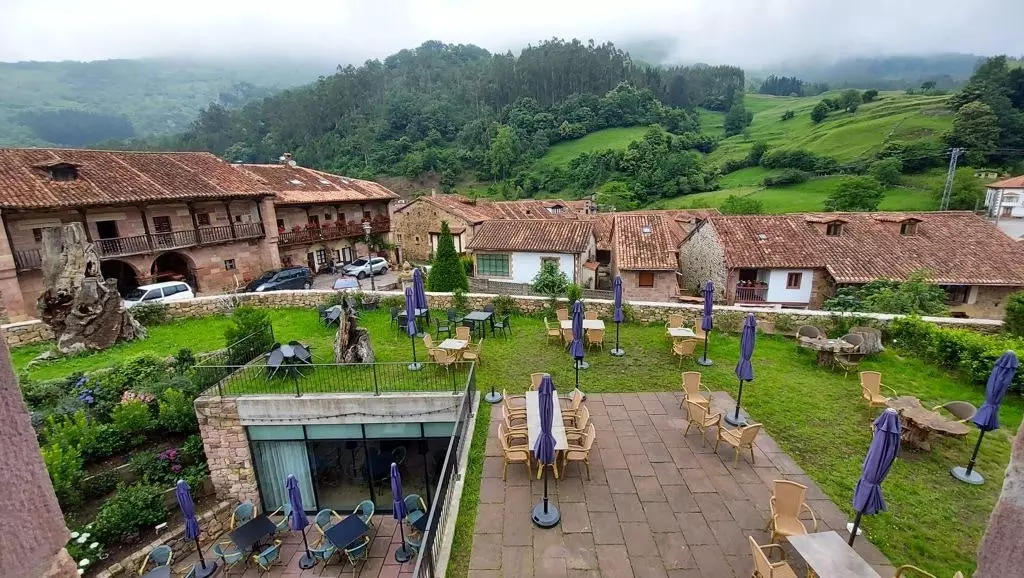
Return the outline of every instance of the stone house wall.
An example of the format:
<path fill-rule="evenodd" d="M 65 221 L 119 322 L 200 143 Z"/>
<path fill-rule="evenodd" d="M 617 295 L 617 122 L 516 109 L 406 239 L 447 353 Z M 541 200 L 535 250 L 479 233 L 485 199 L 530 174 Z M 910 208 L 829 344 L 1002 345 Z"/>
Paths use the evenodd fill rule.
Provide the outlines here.
<path fill-rule="evenodd" d="M 1005 307 L 1008 297 L 1013 293 L 1024 289 L 1020 287 L 992 286 L 976 286 L 975 302 L 970 304 L 956 305 L 950 307 L 950 311 L 963 313 L 972 318 L 1002 318 L 1005 312 Z"/>
<path fill-rule="evenodd" d="M 655 270 L 650 272 L 654 274 L 654 287 L 641 287 L 639 281 L 639 271 L 629 270 L 619 270 L 618 275 L 622 277 L 623 299 L 629 301 L 637 300 L 642 301 L 661 301 L 668 302 L 676 296 L 678 285 L 676 271 Z"/>
<path fill-rule="evenodd" d="M 430 243 L 430 231 L 440 231 L 441 221 L 446 221 L 451 229 L 466 229 L 461 235 L 461 245 L 463 252 L 472 240 L 474 231 L 473 225 L 467 221 L 450 213 L 423 199 L 417 199 L 395 210 L 392 223 L 392 242 L 401 247 L 403 259 L 411 261 L 427 261 L 432 250 Z"/>
<path fill-rule="evenodd" d="M 195 407 L 210 474 L 210 479 L 217 491 L 217 498 L 234 503 L 250 501 L 259 508 L 260 499 L 249 443 L 245 429 L 240 420 L 236 399 L 213 396 L 196 398 Z"/>
<path fill-rule="evenodd" d="M 724 251 L 718 239 L 717 232 L 709 220 L 697 225 L 698 229 L 679 247 L 680 285 L 683 290 L 698 295 L 705 282 L 711 280 L 715 287 L 715 300 L 731 302 L 732 297 L 727 297 L 727 272 Z"/>

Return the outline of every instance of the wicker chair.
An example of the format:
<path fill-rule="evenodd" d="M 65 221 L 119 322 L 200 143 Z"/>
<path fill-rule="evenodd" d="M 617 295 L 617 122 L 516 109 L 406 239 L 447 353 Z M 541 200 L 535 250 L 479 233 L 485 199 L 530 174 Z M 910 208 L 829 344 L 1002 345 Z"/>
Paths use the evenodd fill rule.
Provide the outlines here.
<path fill-rule="evenodd" d="M 571 433 L 582 433 L 587 427 L 591 423 L 590 418 L 591 417 L 589 409 L 585 406 L 581 406 L 576 414 L 571 418 L 564 419 L 564 424 L 567 437 Z"/>
<path fill-rule="evenodd" d="M 565 321 L 569 319 L 569 312 L 567 308 L 561 308 L 556 311 L 556 316 L 559 321 Z"/>
<path fill-rule="evenodd" d="M 481 356 L 484 339 L 482 336 L 476 344 L 470 343 L 466 349 L 461 352 L 461 359 L 464 361 L 474 361 L 478 363 L 482 363 L 482 358 Z"/>
<path fill-rule="evenodd" d="M 528 479 L 532 474 L 532 469 L 530 464 L 531 452 L 527 442 L 514 445 L 510 443 L 510 437 L 514 438 L 518 437 L 525 438 L 525 432 L 510 435 L 504 427 L 504 424 L 499 424 L 499 439 L 502 445 L 504 458 L 502 479 L 507 481 L 507 468 L 509 464 L 522 463 L 527 469 L 527 473 Z"/>
<path fill-rule="evenodd" d="M 944 409 L 957 418 L 960 423 L 965 423 L 973 418 L 977 411 L 976 407 L 971 403 L 963 401 L 952 401 L 932 408 L 932 411 L 937 411 L 940 409 Z"/>
<path fill-rule="evenodd" d="M 563 452 L 562 459 L 562 475 L 565 475 L 566 468 L 569 462 L 582 463 L 586 471 L 587 479 L 590 480 L 589 463 L 589 453 L 596 438 L 596 428 L 592 422 L 584 432 L 571 434 L 567 433 L 568 449 Z"/>
<path fill-rule="evenodd" d="M 666 330 L 666 335 L 669 328 L 679 328 L 683 327 L 684 323 L 683 316 L 679 314 L 671 314 L 668 321 L 665 326 Z"/>
<path fill-rule="evenodd" d="M 507 429 L 521 429 L 525 430 L 527 427 L 527 415 L 525 411 L 521 412 L 512 411 L 503 405 L 502 410 L 503 422 Z"/>
<path fill-rule="evenodd" d="M 697 341 L 690 339 L 674 341 L 673 346 L 673 354 L 679 357 L 679 366 L 681 369 L 682 362 L 685 357 L 693 357 L 694 355 L 695 348 Z"/>
<path fill-rule="evenodd" d="M 605 330 L 601 329 L 587 329 L 585 335 L 589 347 L 592 348 L 596 346 L 603 350 L 603 346 Z"/>
<path fill-rule="evenodd" d="M 770 541 L 777 542 L 778 538 L 787 538 L 794 535 L 804 535 L 808 533 L 805 525 L 800 519 L 801 514 L 805 509 L 811 515 L 813 522 L 813 530 L 817 533 L 818 521 L 814 512 L 805 501 L 807 486 L 789 480 L 774 480 L 773 493 L 769 502 L 771 516 L 769 521 Z"/>
<path fill-rule="evenodd" d="M 777 544 L 770 544 L 763 546 L 758 545 L 752 536 L 748 536 L 748 540 L 751 548 L 752 555 L 754 559 L 754 576 L 761 578 L 797 578 L 797 574 L 786 561 L 786 554 L 784 549 Z M 780 553 L 780 561 L 776 562 L 772 562 L 765 551 L 776 551 Z"/>
<path fill-rule="evenodd" d="M 911 576 L 917 578 L 937 578 L 935 575 L 917 567 L 912 565 L 901 565 L 896 571 L 894 578 L 910 578 Z M 962 576 L 958 571 L 957 575 Z"/>
<path fill-rule="evenodd" d="M 535 372 L 530 374 L 531 380 L 531 385 L 530 389 L 535 391 L 538 390 L 542 381 L 544 376 L 547 375 L 545 372 Z"/>
<path fill-rule="evenodd" d="M 546 334 L 546 338 L 549 340 L 553 338 L 559 340 L 561 336 L 561 329 L 558 327 L 552 327 L 549 322 L 546 316 L 544 320 Z"/>
<path fill-rule="evenodd" d="M 697 403 L 691 400 L 686 400 L 688 424 L 683 433 L 684 437 L 688 434 L 689 428 L 695 425 L 702 436 L 702 446 L 706 446 L 706 433 L 709 428 L 714 427 L 721 429 L 722 413 L 711 413 L 708 407 Z"/>
<path fill-rule="evenodd" d="M 690 400 L 710 408 L 712 400 L 711 390 L 701 384 L 701 372 L 682 372 L 683 398 L 680 404 L 680 409 L 684 406 L 686 401 Z M 701 387 L 707 392 L 706 396 L 700 391 Z"/>
<path fill-rule="evenodd" d="M 423 342 L 426 348 L 429 350 L 436 347 L 432 337 L 429 333 L 425 333 L 423 337 Z"/>
<path fill-rule="evenodd" d="M 561 329 L 561 333 L 563 341 L 563 344 L 567 349 L 573 340 L 573 333 L 572 329 Z"/>
<path fill-rule="evenodd" d="M 734 448 L 734 465 L 738 465 L 738 459 L 741 449 L 749 449 L 751 457 L 751 463 L 754 464 L 754 458 L 753 445 L 757 435 L 762 428 L 761 424 L 755 423 L 743 426 L 734 430 L 730 430 L 720 427 L 718 431 L 718 437 L 716 441 L 714 451 L 718 451 L 719 443 L 723 441 Z"/>
<path fill-rule="evenodd" d="M 459 326 L 455 328 L 456 339 L 464 341 L 471 341 L 471 329 L 466 326 Z"/>
<path fill-rule="evenodd" d="M 458 361 L 458 355 L 454 352 L 439 348 L 434 348 L 428 350 L 431 357 L 438 367 L 448 371 L 452 365 Z"/>
<path fill-rule="evenodd" d="M 862 371 L 860 374 L 860 383 L 862 391 L 862 398 L 867 401 L 870 408 L 879 407 L 886 407 L 888 398 L 881 393 L 882 387 L 891 393 L 894 398 L 899 395 L 891 388 L 881 383 L 881 373 L 873 371 Z"/>

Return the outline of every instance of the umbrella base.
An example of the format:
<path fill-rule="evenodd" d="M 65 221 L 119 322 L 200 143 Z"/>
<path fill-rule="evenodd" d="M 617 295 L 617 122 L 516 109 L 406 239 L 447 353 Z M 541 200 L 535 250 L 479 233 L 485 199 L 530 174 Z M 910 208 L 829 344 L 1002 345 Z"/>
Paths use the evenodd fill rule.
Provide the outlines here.
<path fill-rule="evenodd" d="M 617 349 L 612 349 L 610 352 L 611 355 L 617 357 L 621 357 L 625 355 L 625 351 L 623 349 L 615 348 Z"/>
<path fill-rule="evenodd" d="M 487 403 L 495 404 L 501 402 L 503 398 L 502 394 L 496 391 L 492 391 L 485 394 L 484 399 Z"/>
<path fill-rule="evenodd" d="M 200 564 L 196 564 L 194 567 L 195 574 L 194 574 L 196 578 L 206 578 L 210 576 L 216 572 L 218 568 L 217 564 L 214 562 L 208 562 L 205 568 Z"/>
<path fill-rule="evenodd" d="M 551 528 L 559 524 L 560 520 L 560 512 L 556 505 L 548 501 L 547 512 L 544 511 L 544 500 L 535 505 L 532 511 L 532 520 L 535 525 L 542 528 Z"/>
<path fill-rule="evenodd" d="M 417 362 L 408 365 L 407 368 L 410 371 L 418 371 L 422 369 L 424 364 Z"/>
<path fill-rule="evenodd" d="M 401 563 L 407 562 L 412 558 L 412 554 L 408 547 L 403 545 L 403 546 L 397 549 L 395 553 L 395 560 Z"/>
<path fill-rule="evenodd" d="M 951 469 L 950 474 L 956 479 L 962 482 L 973 485 L 981 485 L 985 482 L 983 476 L 976 471 L 972 470 L 968 476 L 966 468 L 962 467 L 956 467 Z"/>
<path fill-rule="evenodd" d="M 712 366 L 714 361 L 702 355 L 695 360 L 698 365 L 705 366 Z"/>
<path fill-rule="evenodd" d="M 576 363 L 576 367 L 579 369 L 584 370 L 589 368 L 590 364 L 584 360 L 578 360 Z"/>
<path fill-rule="evenodd" d="M 735 415 L 735 410 L 728 411 L 724 417 L 724 421 L 730 425 L 735 426 L 745 426 L 749 420 L 749 415 L 741 409 L 738 418 Z"/>
<path fill-rule="evenodd" d="M 849 534 L 853 532 L 853 530 L 854 526 L 852 522 L 848 522 L 846 525 L 847 533 Z M 862 529 L 858 527 L 855 534 L 859 536 L 863 534 L 863 533 Z"/>
<path fill-rule="evenodd" d="M 307 552 L 300 558 L 299 563 L 300 568 L 305 569 L 313 568 L 316 564 L 316 560 Z"/>

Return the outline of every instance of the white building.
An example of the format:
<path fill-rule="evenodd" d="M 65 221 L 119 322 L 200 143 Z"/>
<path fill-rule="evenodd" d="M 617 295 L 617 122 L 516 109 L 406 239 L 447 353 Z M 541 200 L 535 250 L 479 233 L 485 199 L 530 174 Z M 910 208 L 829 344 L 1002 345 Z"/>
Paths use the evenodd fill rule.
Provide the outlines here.
<path fill-rule="evenodd" d="M 987 188 L 985 204 L 988 211 L 988 215 L 993 218 L 1024 218 L 1024 175 L 998 181 L 990 184 Z"/>
<path fill-rule="evenodd" d="M 591 223 L 565 220 L 511 219 L 487 221 L 478 226 L 475 236 L 468 246 L 473 255 L 475 277 L 489 280 L 528 284 L 533 282 L 545 261 L 552 261 L 558 263 L 559 268 L 569 279 L 583 287 L 593 287 L 596 265 L 595 257 L 596 245 Z"/>

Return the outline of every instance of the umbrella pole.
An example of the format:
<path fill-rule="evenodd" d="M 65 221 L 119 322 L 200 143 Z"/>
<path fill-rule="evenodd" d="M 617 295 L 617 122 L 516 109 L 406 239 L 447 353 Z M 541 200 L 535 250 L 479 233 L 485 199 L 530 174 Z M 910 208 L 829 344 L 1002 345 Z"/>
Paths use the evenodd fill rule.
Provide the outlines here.
<path fill-rule="evenodd" d="M 860 524 L 863 513 L 862 511 L 858 511 L 852 526 L 850 533 L 850 537 L 848 541 L 848 545 L 852 547 L 854 543 L 855 538 L 858 532 L 858 528 Z"/>
<path fill-rule="evenodd" d="M 198 537 L 195 540 L 195 544 L 197 549 L 197 553 L 200 561 L 200 568 L 196 569 L 196 578 L 205 578 L 212 575 L 216 572 L 218 567 L 215 561 L 208 566 L 206 565 Z"/>
<path fill-rule="evenodd" d="M 547 471 L 545 467 L 544 472 L 544 496 L 543 500 L 544 506 L 544 513 L 547 514 L 548 512 L 548 506 L 549 502 L 548 493 L 548 480 Z M 544 468 L 544 464 L 540 467 Z"/>
<path fill-rule="evenodd" d="M 300 568 L 307 569 L 314 567 L 316 563 L 309 550 L 306 534 L 306 528 L 302 528 L 302 534 L 305 554 L 299 561 Z"/>
<path fill-rule="evenodd" d="M 724 419 L 729 425 L 738 426 L 745 425 L 745 420 L 741 420 L 740 415 L 740 408 L 744 381 L 740 378 L 739 383 L 739 390 L 734 411 L 734 414 L 726 414 Z"/>
<path fill-rule="evenodd" d="M 710 366 L 714 363 L 707 358 L 708 350 L 708 346 L 709 336 L 707 331 L 705 331 L 704 348 L 703 356 L 699 358 L 695 361 L 700 365 L 705 366 Z"/>
<path fill-rule="evenodd" d="M 408 366 L 409 371 L 418 371 L 423 366 L 417 362 L 416 357 L 416 350 L 415 346 L 416 336 L 410 336 L 412 347 L 413 363 Z"/>
<path fill-rule="evenodd" d="M 616 320 L 616 341 L 615 348 L 610 352 L 612 356 L 620 357 L 624 356 L 625 352 L 621 349 L 620 342 L 620 327 L 621 323 Z"/>
<path fill-rule="evenodd" d="M 979 430 L 979 437 L 976 443 L 973 453 L 966 470 L 966 476 L 970 476 L 972 472 L 975 465 L 977 456 L 979 452 L 980 448 L 985 432 L 985 430 Z"/>
<path fill-rule="evenodd" d="M 579 360 L 578 360 L 574 358 L 575 372 L 575 384 L 577 389 L 578 389 L 579 383 Z"/>
<path fill-rule="evenodd" d="M 403 563 L 409 560 L 411 557 L 410 553 L 407 551 L 406 542 L 404 534 L 404 529 L 403 520 L 399 520 L 398 524 L 400 528 L 400 533 L 402 544 L 399 549 L 396 550 L 396 561 Z"/>

